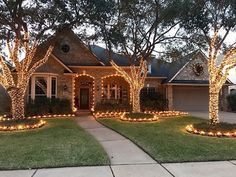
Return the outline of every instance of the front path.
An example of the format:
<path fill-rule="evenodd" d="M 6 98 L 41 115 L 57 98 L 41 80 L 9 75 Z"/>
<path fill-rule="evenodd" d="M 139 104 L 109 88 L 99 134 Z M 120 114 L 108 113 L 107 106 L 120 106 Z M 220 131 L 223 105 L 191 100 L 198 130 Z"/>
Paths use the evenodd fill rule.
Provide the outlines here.
<path fill-rule="evenodd" d="M 91 134 L 98 140 L 110 157 L 111 165 L 115 165 L 134 164 L 144 164 L 157 163 L 150 156 L 145 153 L 139 148 L 129 140 L 117 133 L 105 127 L 96 121 L 95 120 L 92 116 L 89 116 L 85 117 L 80 117 L 78 120 L 78 124 L 87 131 Z"/>

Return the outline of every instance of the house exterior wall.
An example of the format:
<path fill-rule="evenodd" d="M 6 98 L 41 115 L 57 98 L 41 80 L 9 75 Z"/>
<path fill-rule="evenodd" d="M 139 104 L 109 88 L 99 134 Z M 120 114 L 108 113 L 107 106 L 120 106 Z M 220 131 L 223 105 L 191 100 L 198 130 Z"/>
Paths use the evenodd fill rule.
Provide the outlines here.
<path fill-rule="evenodd" d="M 160 78 L 153 78 L 147 77 L 149 78 L 146 78 L 145 82 L 145 86 L 143 87 L 153 87 L 157 89 L 155 90 L 165 96 L 166 92 L 166 86 L 165 86 L 160 83 L 164 80 Z"/>
<path fill-rule="evenodd" d="M 65 64 L 69 66 L 70 65 L 77 65 L 94 66 L 101 65 L 101 64 L 95 55 L 93 55 L 87 47 L 86 48 L 82 41 L 80 41 L 76 35 L 69 30 L 65 30 L 61 32 L 58 32 L 58 34 L 56 34 L 54 42 L 54 49 L 53 53 L 57 56 L 60 56 L 60 60 Z M 70 49 L 69 50 L 67 53 L 63 52 L 63 50 L 61 49 L 63 45 L 68 45 Z"/>
<path fill-rule="evenodd" d="M 36 70 L 36 72 L 32 75 L 35 76 L 39 76 L 43 75 L 48 76 L 55 76 L 57 79 L 57 97 L 60 98 L 67 99 L 71 100 L 72 98 L 72 76 L 66 75 L 64 75 L 64 72 L 66 68 L 64 67 L 56 60 L 51 56 L 50 56 L 47 62 L 48 63 L 46 63 Z M 28 92 L 26 93 L 27 97 L 28 97 Z"/>
<path fill-rule="evenodd" d="M 174 80 L 207 80 L 209 79 L 208 68 L 207 60 L 201 55 L 198 55 L 193 59 L 184 67 L 182 71 L 181 70 L 177 76 L 176 76 Z M 202 68 L 203 66 L 203 71 L 199 76 L 195 74 L 193 67 L 197 64 L 201 64 Z"/>
<path fill-rule="evenodd" d="M 108 67 L 77 67 L 75 68 L 71 68 L 73 72 L 79 74 L 77 75 L 81 75 L 85 74 L 94 77 L 95 83 L 95 102 L 99 102 L 101 101 L 102 89 L 102 78 L 108 76 L 116 75 L 117 73 L 114 68 Z"/>

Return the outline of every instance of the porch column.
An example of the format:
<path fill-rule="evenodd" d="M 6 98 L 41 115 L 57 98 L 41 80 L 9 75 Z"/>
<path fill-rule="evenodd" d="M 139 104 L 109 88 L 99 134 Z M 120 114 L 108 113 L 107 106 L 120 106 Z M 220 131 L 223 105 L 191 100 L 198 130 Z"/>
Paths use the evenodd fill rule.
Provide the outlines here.
<path fill-rule="evenodd" d="M 168 106 L 168 110 L 173 110 L 173 86 L 171 85 L 167 85 L 167 92 Z"/>
<path fill-rule="evenodd" d="M 94 87 L 95 88 L 94 93 L 94 103 L 95 105 L 93 106 L 96 106 L 96 103 L 101 101 L 102 90 L 101 85 L 101 78 L 95 78 L 94 83 L 95 84 Z"/>

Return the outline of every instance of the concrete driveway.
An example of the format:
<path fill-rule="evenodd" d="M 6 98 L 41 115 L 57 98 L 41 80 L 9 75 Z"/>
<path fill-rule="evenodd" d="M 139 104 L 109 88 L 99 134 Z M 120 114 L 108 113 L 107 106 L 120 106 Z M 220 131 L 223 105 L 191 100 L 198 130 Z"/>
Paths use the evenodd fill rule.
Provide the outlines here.
<path fill-rule="evenodd" d="M 221 122 L 236 123 L 236 113 L 228 112 L 226 112 L 220 111 L 219 114 L 220 123 Z M 206 119 L 209 119 L 209 112 L 207 111 L 190 111 L 189 113 L 190 115 Z"/>

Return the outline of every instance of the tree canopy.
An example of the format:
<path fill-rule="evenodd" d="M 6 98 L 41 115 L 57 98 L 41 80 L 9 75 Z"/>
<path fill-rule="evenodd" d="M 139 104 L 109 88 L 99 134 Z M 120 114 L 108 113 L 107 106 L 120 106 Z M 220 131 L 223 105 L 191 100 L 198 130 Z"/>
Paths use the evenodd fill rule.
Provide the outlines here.
<path fill-rule="evenodd" d="M 189 41 L 200 45 L 205 44 L 205 48 L 209 48 L 211 40 L 213 36 L 214 31 L 218 31 L 219 33 L 216 45 L 217 49 L 220 49 L 221 51 L 225 51 L 229 48 L 235 45 L 236 40 L 231 39 L 231 43 L 226 41 L 228 36 L 230 32 L 236 32 L 236 1 L 232 0 L 184 0 L 183 3 L 185 7 L 183 13 L 180 17 L 181 17 L 181 27 L 183 27 L 186 32 L 186 38 L 187 36 Z"/>

